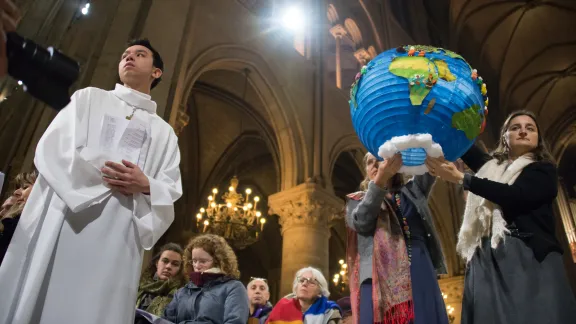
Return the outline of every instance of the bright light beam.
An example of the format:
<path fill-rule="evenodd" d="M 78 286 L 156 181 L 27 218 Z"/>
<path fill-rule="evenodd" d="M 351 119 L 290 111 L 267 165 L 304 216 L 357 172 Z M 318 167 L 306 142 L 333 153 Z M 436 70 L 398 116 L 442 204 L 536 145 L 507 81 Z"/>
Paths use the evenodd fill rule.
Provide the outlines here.
<path fill-rule="evenodd" d="M 306 24 L 306 22 L 304 14 L 300 8 L 295 6 L 287 9 L 282 17 L 282 23 L 283 27 L 287 29 L 295 32 L 299 32 L 303 30 Z"/>

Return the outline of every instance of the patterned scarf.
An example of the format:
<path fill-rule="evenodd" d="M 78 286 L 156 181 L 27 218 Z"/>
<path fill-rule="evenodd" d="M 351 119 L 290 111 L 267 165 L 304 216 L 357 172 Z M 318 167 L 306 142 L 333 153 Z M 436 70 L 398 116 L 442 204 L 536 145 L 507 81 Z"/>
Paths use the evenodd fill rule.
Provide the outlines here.
<path fill-rule="evenodd" d="M 483 237 L 491 237 L 491 248 L 496 249 L 499 243 L 505 240 L 505 235 L 510 231 L 506 228 L 507 224 L 503 217 L 500 207 L 481 197 L 469 192 L 467 198 L 463 221 L 458 236 L 458 242 L 456 248 L 457 252 L 468 262 L 472 259 L 478 247 L 481 247 L 481 241 Z M 504 163 L 498 164 L 496 159 L 492 159 L 484 164 L 477 173 L 476 177 L 482 178 L 509 185 L 513 184 L 525 167 L 534 162 L 530 154 L 519 157 L 512 164 Z"/>
<path fill-rule="evenodd" d="M 400 223 L 388 201 L 384 200 L 377 223 L 374 235 L 372 267 L 372 283 L 373 317 L 375 323 L 394 324 L 402 324 L 409 323 L 414 317 L 410 272 L 410 264 L 406 245 Z M 351 306 L 353 315 L 353 323 L 358 324 L 359 320 L 360 292 L 359 272 L 360 256 L 358 249 L 357 233 L 348 226 L 347 263 L 350 275 Z M 349 199 L 360 201 L 364 198 L 366 192 L 357 192 L 347 195 Z"/>
<path fill-rule="evenodd" d="M 184 282 L 179 278 L 172 278 L 168 280 L 154 280 L 154 277 L 147 275 L 143 275 L 139 287 L 137 301 L 137 308 L 142 309 L 149 313 L 159 316 L 162 316 L 165 308 L 172 300 L 174 295 L 178 289 L 184 286 Z M 142 303 L 148 300 L 150 300 L 149 304 L 145 307 L 141 307 Z"/>

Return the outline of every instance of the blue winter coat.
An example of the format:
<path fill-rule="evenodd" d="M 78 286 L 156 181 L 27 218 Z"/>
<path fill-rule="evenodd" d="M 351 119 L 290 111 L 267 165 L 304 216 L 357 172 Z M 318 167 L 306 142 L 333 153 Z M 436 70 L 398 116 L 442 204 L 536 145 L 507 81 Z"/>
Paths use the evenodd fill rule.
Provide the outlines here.
<path fill-rule="evenodd" d="M 202 287 L 198 287 L 194 283 L 190 282 L 184 287 L 178 290 L 170 304 L 165 309 L 163 318 L 178 324 L 246 324 L 249 316 L 249 302 L 246 289 L 242 283 L 235 279 L 227 277 L 223 277 L 207 283 Z"/>

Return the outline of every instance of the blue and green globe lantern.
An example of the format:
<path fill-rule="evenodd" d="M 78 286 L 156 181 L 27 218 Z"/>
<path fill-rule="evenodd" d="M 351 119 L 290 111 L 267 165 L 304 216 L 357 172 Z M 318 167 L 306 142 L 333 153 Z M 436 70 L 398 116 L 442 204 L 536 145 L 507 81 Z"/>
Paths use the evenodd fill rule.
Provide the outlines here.
<path fill-rule="evenodd" d="M 375 156 L 384 159 L 400 152 L 404 162 L 399 172 L 409 175 L 420 175 L 428 171 L 424 163 L 426 155 L 436 157 L 443 156 L 450 161 L 455 161 L 465 153 L 484 130 L 488 111 L 488 101 L 486 85 L 475 69 L 471 67 L 463 57 L 449 50 L 427 46 L 414 45 L 398 47 L 381 53 L 360 70 L 351 89 L 350 109 L 354 128 L 364 146 Z"/>

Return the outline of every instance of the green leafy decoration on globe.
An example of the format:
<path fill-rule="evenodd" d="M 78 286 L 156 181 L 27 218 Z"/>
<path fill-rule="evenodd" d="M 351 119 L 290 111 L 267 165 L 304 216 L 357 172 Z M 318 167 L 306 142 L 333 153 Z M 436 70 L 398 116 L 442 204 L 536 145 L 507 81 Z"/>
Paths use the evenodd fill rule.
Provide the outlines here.
<path fill-rule="evenodd" d="M 447 63 L 442 60 L 431 60 L 425 57 L 417 56 L 403 56 L 394 58 L 389 67 L 389 71 L 394 75 L 405 78 L 410 82 L 410 99 L 412 105 L 421 105 L 426 96 L 429 94 L 437 79 L 441 78 L 446 81 L 450 82 L 457 79 L 451 72 Z"/>
<path fill-rule="evenodd" d="M 405 47 L 407 48 L 405 49 L 409 50 L 411 46 L 413 46 L 414 47 L 416 51 L 435 52 L 440 52 L 440 49 L 436 47 L 426 45 L 409 45 Z"/>
<path fill-rule="evenodd" d="M 455 113 L 452 117 L 452 127 L 464 132 L 468 140 L 472 140 L 477 137 L 480 133 L 483 118 L 479 112 L 481 108 L 477 105 L 473 105 L 465 110 Z"/>
<path fill-rule="evenodd" d="M 427 57 L 405 56 L 402 57 L 397 57 L 390 63 L 389 70 L 391 73 L 397 76 L 406 78 L 409 82 L 418 76 L 424 79 L 428 78 L 430 74 L 433 81 L 438 80 L 438 74 L 433 64 Z M 422 84 L 417 84 L 415 85 L 410 85 L 410 99 L 412 105 L 421 105 L 424 99 L 432 89 L 427 87 Z"/>
<path fill-rule="evenodd" d="M 456 78 L 451 72 L 448 65 L 445 61 L 441 60 L 434 60 L 435 65 L 436 64 L 438 71 L 439 78 L 449 82 L 456 80 Z"/>

